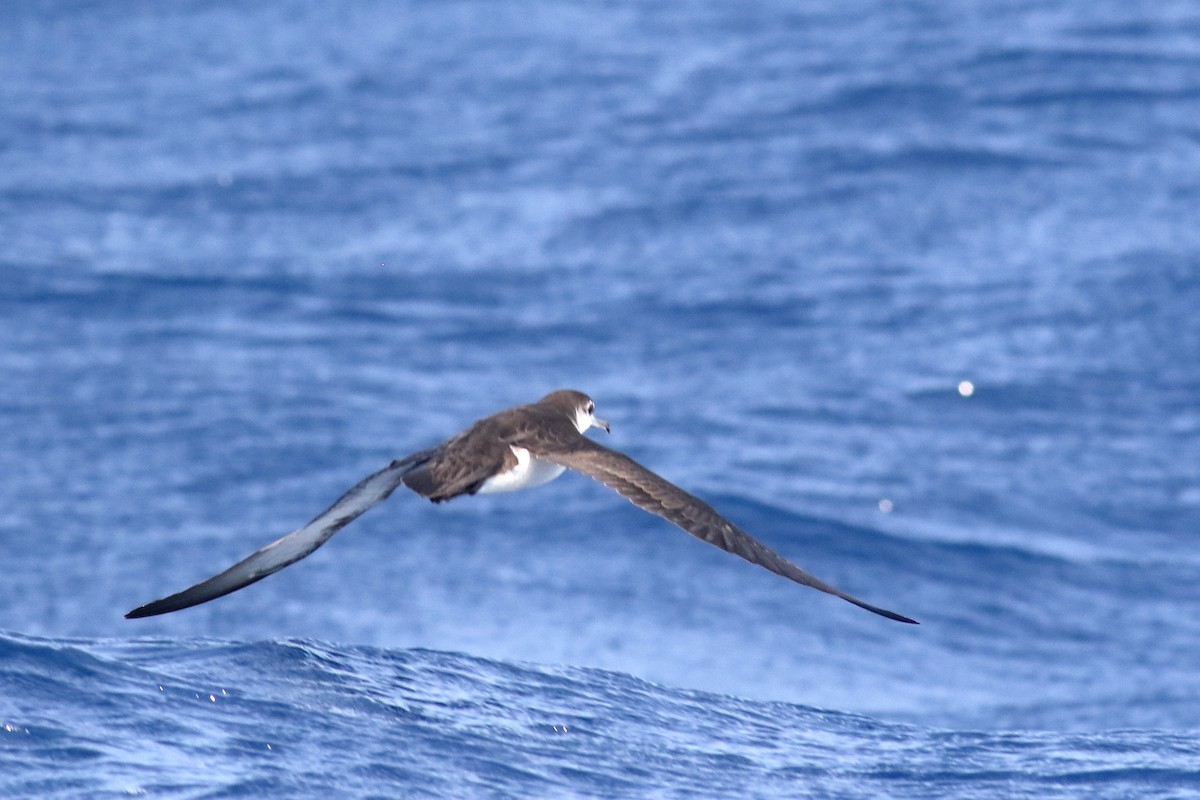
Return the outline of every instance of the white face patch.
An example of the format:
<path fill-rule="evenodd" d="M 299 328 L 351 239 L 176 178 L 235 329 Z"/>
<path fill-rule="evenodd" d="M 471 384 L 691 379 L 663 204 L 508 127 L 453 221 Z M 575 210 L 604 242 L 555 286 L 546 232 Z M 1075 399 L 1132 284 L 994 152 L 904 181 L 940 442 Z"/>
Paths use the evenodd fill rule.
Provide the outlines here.
<path fill-rule="evenodd" d="M 597 427 L 606 431 L 610 430 L 609 425 L 606 421 L 595 417 L 594 412 L 595 408 L 594 404 L 590 401 L 585 405 L 576 407 L 575 412 L 575 425 L 577 429 L 581 434 L 586 432 L 590 427 Z M 588 411 L 589 405 L 592 410 Z"/>

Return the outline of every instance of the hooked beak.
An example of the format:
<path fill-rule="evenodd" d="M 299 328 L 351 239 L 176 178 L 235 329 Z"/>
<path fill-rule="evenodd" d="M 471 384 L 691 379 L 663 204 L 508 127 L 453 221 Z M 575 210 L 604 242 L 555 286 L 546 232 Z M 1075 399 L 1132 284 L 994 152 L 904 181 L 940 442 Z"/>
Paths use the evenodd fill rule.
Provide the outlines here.
<path fill-rule="evenodd" d="M 604 429 L 606 433 L 611 433 L 610 424 L 605 420 L 593 416 L 592 423 L 592 427 L 598 427 Z"/>

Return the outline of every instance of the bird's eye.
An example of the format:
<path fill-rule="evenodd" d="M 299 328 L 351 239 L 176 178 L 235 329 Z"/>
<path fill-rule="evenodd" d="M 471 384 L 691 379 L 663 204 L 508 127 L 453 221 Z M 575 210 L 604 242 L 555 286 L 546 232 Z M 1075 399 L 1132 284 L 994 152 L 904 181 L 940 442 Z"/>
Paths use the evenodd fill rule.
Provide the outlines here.
<path fill-rule="evenodd" d="M 594 402 L 588 401 L 585 411 L 589 414 L 593 414 L 595 406 Z"/>

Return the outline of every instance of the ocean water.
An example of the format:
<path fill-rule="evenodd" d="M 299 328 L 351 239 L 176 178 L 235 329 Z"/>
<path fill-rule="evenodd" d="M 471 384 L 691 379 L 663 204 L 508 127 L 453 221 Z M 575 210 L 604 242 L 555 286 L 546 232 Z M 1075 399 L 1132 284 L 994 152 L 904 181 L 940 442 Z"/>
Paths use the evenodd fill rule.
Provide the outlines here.
<path fill-rule="evenodd" d="M 0 5 L 0 777 L 5 797 L 967 797 L 1176 798 L 1200 795 L 1200 9 L 1190 2 L 922 3 L 97 3 L 60 1 Z M 400 492 L 306 560 L 238 593 L 181 613 L 128 622 L 125 611 L 206 577 L 310 518 L 365 474 L 495 411 L 563 386 L 587 390 L 614 428 L 604 441 L 691 490 L 798 564 L 854 594 L 922 621 L 905 627 L 789 583 L 695 540 L 577 475 L 528 493 L 467 498 L 438 507 Z"/>

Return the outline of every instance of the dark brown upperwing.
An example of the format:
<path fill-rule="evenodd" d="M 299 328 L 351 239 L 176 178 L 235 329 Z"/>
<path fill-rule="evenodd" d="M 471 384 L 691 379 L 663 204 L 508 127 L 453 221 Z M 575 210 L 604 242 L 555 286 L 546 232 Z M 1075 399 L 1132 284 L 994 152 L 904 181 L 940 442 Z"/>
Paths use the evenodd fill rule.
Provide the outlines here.
<path fill-rule="evenodd" d="M 403 481 L 406 487 L 434 502 L 444 502 L 462 494 L 474 494 L 488 478 L 516 464 L 516 458 L 509 446 L 500 439 L 491 418 L 486 418 L 434 449 L 434 456 L 404 476 Z"/>
<path fill-rule="evenodd" d="M 580 435 L 573 439 L 569 437 L 554 437 L 549 440 L 520 442 L 535 455 L 586 475 L 610 487 L 644 510 L 664 518 L 694 536 L 790 580 L 835 596 L 867 610 L 896 621 L 917 624 L 915 620 L 865 602 L 836 588 L 799 568 L 727 520 L 706 503 L 647 469 L 623 454 L 605 447 Z"/>
<path fill-rule="evenodd" d="M 509 444 L 524 446 L 523 440 L 542 434 L 565 441 L 582 438 L 575 428 L 571 418 L 558 408 L 537 404 L 530 404 L 510 408 L 480 420 L 464 431 L 435 448 L 431 457 L 404 477 L 404 485 L 435 502 L 443 502 L 463 494 L 474 494 L 487 479 L 516 465 L 517 459 Z"/>

